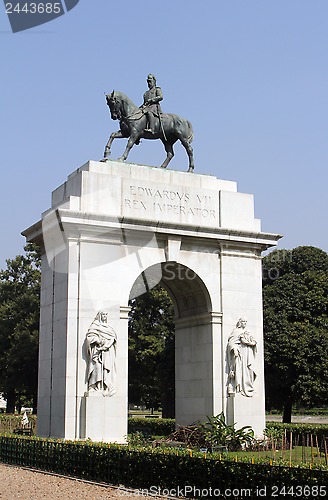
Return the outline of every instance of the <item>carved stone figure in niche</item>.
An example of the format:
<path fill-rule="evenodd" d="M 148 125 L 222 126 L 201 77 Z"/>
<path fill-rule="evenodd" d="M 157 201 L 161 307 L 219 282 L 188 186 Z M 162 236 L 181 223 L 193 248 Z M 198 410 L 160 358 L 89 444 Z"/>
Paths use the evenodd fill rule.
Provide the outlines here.
<path fill-rule="evenodd" d="M 86 342 L 88 354 L 88 364 L 87 379 L 89 391 L 100 391 L 103 395 L 112 396 L 115 392 L 116 366 L 115 368 L 117 335 L 113 328 L 108 323 L 108 313 L 104 311 L 99 311 L 88 330 L 86 337 Z"/>
<path fill-rule="evenodd" d="M 254 370 L 254 363 L 257 347 L 257 343 L 250 333 L 246 328 L 247 320 L 243 317 L 238 320 L 235 328 L 228 339 L 227 353 L 228 375 L 228 394 L 239 393 L 248 397 L 252 397 L 254 392 L 254 382 L 256 378 L 256 374 Z"/>

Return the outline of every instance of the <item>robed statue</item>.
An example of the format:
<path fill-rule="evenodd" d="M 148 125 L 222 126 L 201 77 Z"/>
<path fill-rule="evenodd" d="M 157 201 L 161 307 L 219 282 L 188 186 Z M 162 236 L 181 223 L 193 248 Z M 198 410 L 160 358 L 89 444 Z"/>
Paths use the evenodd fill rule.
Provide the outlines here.
<path fill-rule="evenodd" d="M 251 334 L 246 328 L 247 322 L 246 318 L 241 317 L 238 321 L 235 328 L 232 332 L 228 339 L 227 352 L 228 378 L 228 394 L 239 393 L 247 397 L 252 397 L 254 393 L 254 383 L 256 376 L 254 365 L 255 358 L 257 347 L 257 342 Z"/>
<path fill-rule="evenodd" d="M 87 378 L 88 390 L 92 392 L 98 392 L 106 396 L 112 396 L 116 390 L 115 386 L 116 372 L 116 350 L 117 336 L 115 331 L 108 323 L 108 313 L 104 311 L 99 311 L 89 328 L 86 337 L 86 342 L 88 357 Z"/>
<path fill-rule="evenodd" d="M 139 144 L 141 138 L 150 139 L 160 139 L 164 146 L 167 155 L 161 167 L 166 168 L 174 155 L 173 146 L 177 140 L 180 140 L 187 153 L 189 161 L 189 167 L 188 172 L 192 172 L 194 168 L 193 150 L 191 144 L 193 137 L 193 131 L 191 123 L 178 115 L 163 113 L 159 104 L 163 99 L 163 94 L 161 88 L 156 85 L 156 79 L 154 75 L 149 74 L 147 79 L 148 89 L 144 94 L 144 102 L 140 107 L 136 106 L 126 95 L 121 92 L 115 91 L 106 95 L 106 100 L 113 120 L 118 120 L 120 124 L 120 130 L 111 134 L 104 151 L 104 162 L 110 154 L 111 146 L 115 138 L 128 138 L 127 145 L 123 154 L 119 159 L 120 162 L 126 160 L 131 149 L 135 144 Z"/>

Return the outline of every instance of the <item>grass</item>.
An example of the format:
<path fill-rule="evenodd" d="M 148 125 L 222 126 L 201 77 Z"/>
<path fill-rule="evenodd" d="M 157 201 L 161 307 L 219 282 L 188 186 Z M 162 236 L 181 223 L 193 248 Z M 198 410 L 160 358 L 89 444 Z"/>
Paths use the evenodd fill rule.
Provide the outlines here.
<path fill-rule="evenodd" d="M 230 458 L 236 457 L 246 459 L 264 459 L 271 460 L 276 463 L 291 463 L 294 465 L 304 464 L 321 465 L 327 465 L 327 458 L 324 453 L 317 449 L 317 447 L 301 446 L 296 446 L 291 449 L 266 450 L 262 451 L 261 450 L 230 452 L 225 455 Z"/>

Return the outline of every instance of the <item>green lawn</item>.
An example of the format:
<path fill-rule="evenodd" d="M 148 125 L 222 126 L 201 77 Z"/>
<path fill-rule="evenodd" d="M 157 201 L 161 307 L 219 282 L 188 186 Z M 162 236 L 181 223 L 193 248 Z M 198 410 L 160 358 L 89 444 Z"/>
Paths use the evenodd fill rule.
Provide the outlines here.
<path fill-rule="evenodd" d="M 248 460 L 265 458 L 279 463 L 286 463 L 290 462 L 293 464 L 299 464 L 303 463 L 317 465 L 327 465 L 327 459 L 323 453 L 315 447 L 297 446 L 292 448 L 292 450 L 281 450 L 253 451 L 230 452 L 225 455 L 229 457 L 248 458 L 250 459 Z"/>

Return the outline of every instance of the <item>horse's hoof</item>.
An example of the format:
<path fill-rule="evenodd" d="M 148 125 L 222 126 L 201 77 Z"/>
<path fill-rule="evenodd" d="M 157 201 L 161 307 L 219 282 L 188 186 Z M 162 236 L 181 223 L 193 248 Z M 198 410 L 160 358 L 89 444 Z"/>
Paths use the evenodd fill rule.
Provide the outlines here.
<path fill-rule="evenodd" d="M 188 171 L 186 172 L 193 173 L 194 169 L 194 167 L 189 167 Z"/>
<path fill-rule="evenodd" d="M 100 160 L 98 161 L 102 162 L 106 162 L 105 163 L 109 161 L 109 159 L 105 157 Z"/>

